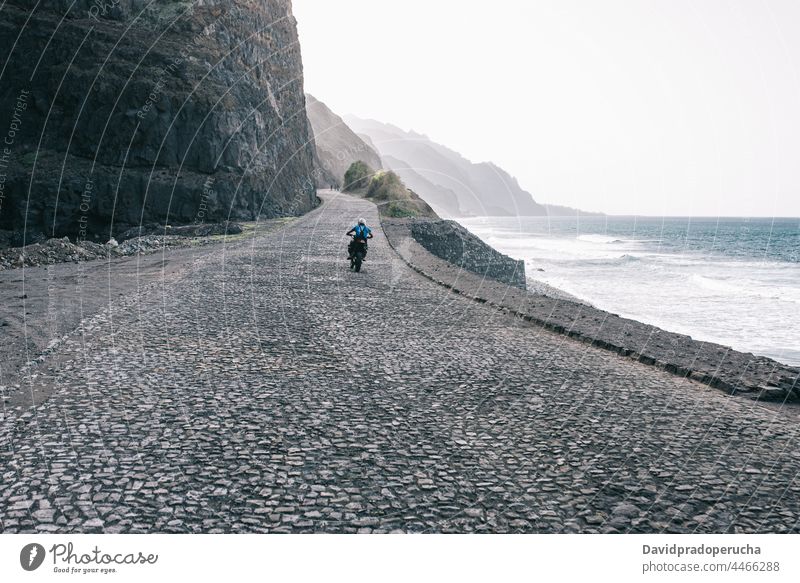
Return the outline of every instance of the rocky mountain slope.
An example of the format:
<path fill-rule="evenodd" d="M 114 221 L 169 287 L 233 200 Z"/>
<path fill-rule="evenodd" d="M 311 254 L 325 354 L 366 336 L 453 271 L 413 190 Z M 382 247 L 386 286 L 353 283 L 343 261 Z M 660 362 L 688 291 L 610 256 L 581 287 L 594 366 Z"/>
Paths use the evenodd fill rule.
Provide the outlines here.
<path fill-rule="evenodd" d="M 290 0 L 173 1 L 115 0 L 111 2 L 59 0 L 43 3 L 32 0 L 5 1 L 0 22 L 0 47 L 9 60 L 0 74 L 0 139 L 6 138 L 5 151 L 0 147 L 0 229 L 26 232 L 26 242 L 40 235 L 103 239 L 144 222 L 184 223 L 290 215 L 304 212 L 318 204 L 312 177 L 314 148 L 306 117 L 300 49 Z"/>
<path fill-rule="evenodd" d="M 345 121 L 357 133 L 366 135 L 379 152 L 388 167 L 395 171 L 424 198 L 428 198 L 441 214 L 452 216 L 479 215 L 512 216 L 534 216 L 547 214 L 544 206 L 535 202 L 531 194 L 521 188 L 515 179 L 502 169 L 491 163 L 473 163 L 454 151 L 432 141 L 426 136 L 413 132 L 407 132 L 393 125 L 346 115 Z M 434 188 L 426 188 L 425 183 L 434 185 Z"/>
<path fill-rule="evenodd" d="M 316 147 L 316 156 L 318 167 L 315 177 L 317 186 L 321 188 L 329 188 L 331 184 L 340 188 L 345 173 L 352 163 L 361 160 L 374 170 L 378 170 L 382 168 L 381 158 L 374 149 L 352 131 L 345 122 L 322 102 L 307 93 L 306 98 L 306 107 Z"/>

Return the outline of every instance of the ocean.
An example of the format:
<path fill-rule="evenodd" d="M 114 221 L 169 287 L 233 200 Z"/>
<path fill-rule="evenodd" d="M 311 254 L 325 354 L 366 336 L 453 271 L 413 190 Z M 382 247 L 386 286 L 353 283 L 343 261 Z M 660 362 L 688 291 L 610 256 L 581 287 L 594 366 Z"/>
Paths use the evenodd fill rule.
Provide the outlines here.
<path fill-rule="evenodd" d="M 800 219 L 727 218 L 559 217 L 479 217 L 459 220 L 466 228 L 500 251 L 525 262 L 527 276 L 563 290 L 599 308 L 698 339 L 718 343 L 742 351 L 767 356 L 789 365 L 800 365 Z"/>

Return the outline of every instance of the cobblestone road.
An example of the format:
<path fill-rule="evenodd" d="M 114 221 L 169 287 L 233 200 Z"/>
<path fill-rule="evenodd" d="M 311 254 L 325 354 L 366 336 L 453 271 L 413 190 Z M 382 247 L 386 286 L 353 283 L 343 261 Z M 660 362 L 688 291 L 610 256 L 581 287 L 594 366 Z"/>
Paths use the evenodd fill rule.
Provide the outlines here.
<path fill-rule="evenodd" d="M 377 225 L 375 207 L 350 197 L 329 195 L 327 204 L 280 231 L 213 254 L 199 267 L 92 320 L 33 370 L 32 385 L 51 388 L 50 398 L 32 409 L 5 409 L 1 429 L 0 526 L 4 532 L 354 532 L 358 531 L 511 532 L 797 532 L 800 507 L 796 422 L 788 416 L 548 332 L 451 293 L 416 274 L 397 258 L 378 230 L 361 274 L 347 270 L 344 232 L 360 214 Z"/>

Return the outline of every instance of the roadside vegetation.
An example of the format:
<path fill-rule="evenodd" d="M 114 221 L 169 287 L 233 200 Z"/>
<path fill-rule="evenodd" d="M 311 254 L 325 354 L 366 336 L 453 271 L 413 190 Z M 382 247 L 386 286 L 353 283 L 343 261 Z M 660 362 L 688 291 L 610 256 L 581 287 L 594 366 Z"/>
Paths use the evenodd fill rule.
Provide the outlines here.
<path fill-rule="evenodd" d="M 352 163 L 345 173 L 343 182 L 344 186 L 343 189 L 345 192 L 358 193 L 367 187 L 374 172 L 367 164 L 360 160 Z"/>
<path fill-rule="evenodd" d="M 391 171 L 382 171 L 375 172 L 362 161 L 356 161 L 348 169 L 344 177 L 345 191 L 369 199 L 377 205 L 382 217 L 403 218 L 415 218 L 420 217 L 439 218 L 430 206 L 415 193 L 406 187 L 398 175 Z"/>

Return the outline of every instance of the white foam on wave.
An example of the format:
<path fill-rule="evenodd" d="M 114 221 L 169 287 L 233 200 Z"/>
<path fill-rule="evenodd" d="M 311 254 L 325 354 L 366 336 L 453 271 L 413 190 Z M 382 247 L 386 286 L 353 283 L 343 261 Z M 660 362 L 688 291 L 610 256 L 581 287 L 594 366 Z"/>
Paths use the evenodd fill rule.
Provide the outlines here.
<path fill-rule="evenodd" d="M 735 277 L 728 275 L 714 277 L 708 275 L 692 274 L 689 279 L 694 284 L 706 290 L 717 293 L 724 298 L 730 298 L 741 299 L 746 297 L 800 304 L 800 287 L 786 286 L 776 282 L 768 282 L 745 278 Z"/>
<path fill-rule="evenodd" d="M 541 236 L 522 235 L 518 233 L 510 236 L 476 230 L 475 234 L 492 246 L 517 259 L 534 259 L 542 261 L 584 260 L 589 261 L 615 261 L 622 258 L 639 257 L 640 253 L 639 248 L 626 242 L 600 245 L 576 238 L 572 239 Z"/>
<path fill-rule="evenodd" d="M 629 242 L 617 237 L 612 237 L 604 235 L 594 234 L 585 234 L 576 236 L 577 240 L 591 243 L 602 244 L 619 244 Z"/>
<path fill-rule="evenodd" d="M 697 338 L 730 346 L 738 350 L 766 355 L 793 365 L 800 363 L 800 265 L 786 262 L 734 259 L 718 254 L 710 255 L 695 251 L 671 252 L 662 248 L 659 241 L 626 240 L 604 235 L 555 236 L 493 229 L 491 220 L 472 231 L 498 250 L 526 262 L 528 276 L 578 297 L 599 308 Z"/>

